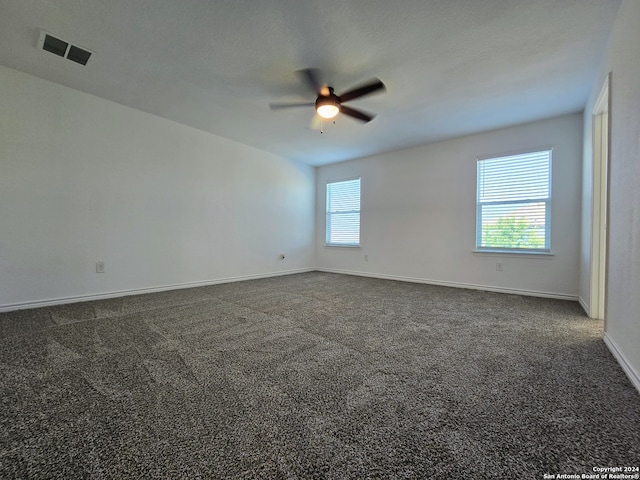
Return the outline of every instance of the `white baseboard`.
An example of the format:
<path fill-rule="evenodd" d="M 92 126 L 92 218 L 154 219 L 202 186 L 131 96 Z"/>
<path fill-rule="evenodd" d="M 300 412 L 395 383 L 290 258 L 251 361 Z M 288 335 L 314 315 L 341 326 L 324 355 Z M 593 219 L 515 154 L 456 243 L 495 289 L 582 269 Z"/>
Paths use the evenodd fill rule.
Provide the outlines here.
<path fill-rule="evenodd" d="M 581 306 L 587 315 L 587 316 L 591 317 L 589 307 L 585 301 L 582 297 L 583 296 L 579 296 L 578 299 L 578 301 Z"/>
<path fill-rule="evenodd" d="M 188 288 L 192 288 L 204 286 L 273 277 L 315 271 L 315 267 L 299 269 L 241 276 L 223 278 L 204 281 L 191 282 L 125 290 L 75 296 L 63 297 L 27 302 L 0 305 L 0 312 L 5 312 L 17 310 L 49 306 L 104 299 L 149 293 L 153 293 Z"/>
<path fill-rule="evenodd" d="M 623 370 L 633 385 L 638 391 L 640 394 L 640 376 L 637 371 L 633 368 L 624 355 L 614 340 L 605 332 L 604 337 L 604 341 L 614 357 L 620 365 Z"/>
<path fill-rule="evenodd" d="M 318 268 L 315 270 L 331 273 L 335 273 L 376 278 L 434 285 L 468 289 L 488 291 L 519 295 L 540 297 L 577 301 L 579 296 L 575 295 L 518 289 L 471 284 L 455 282 L 441 281 L 429 279 L 390 275 L 364 272 L 325 268 Z"/>
<path fill-rule="evenodd" d="M 409 282 L 496 292 L 501 293 L 550 298 L 577 301 L 581 301 L 577 296 L 565 294 L 488 286 L 455 282 L 450 282 L 419 278 L 371 273 L 338 269 L 316 268 L 299 269 L 216 279 L 211 280 L 158 286 L 100 293 L 84 295 L 54 298 L 35 301 L 0 305 L 1 312 L 79 302 L 105 299 L 125 296 L 159 292 L 178 289 L 189 288 L 256 279 L 316 271 L 335 273 Z"/>

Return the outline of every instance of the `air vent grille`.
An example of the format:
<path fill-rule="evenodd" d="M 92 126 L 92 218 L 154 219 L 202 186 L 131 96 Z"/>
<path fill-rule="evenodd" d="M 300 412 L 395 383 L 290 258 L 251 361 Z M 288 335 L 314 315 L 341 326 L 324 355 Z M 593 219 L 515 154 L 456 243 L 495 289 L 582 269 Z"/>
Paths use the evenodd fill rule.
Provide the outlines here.
<path fill-rule="evenodd" d="M 55 54 L 59 56 L 64 57 L 66 52 L 69 45 L 68 43 L 56 38 L 49 35 L 45 35 L 44 43 L 42 48 L 45 50 Z"/>
<path fill-rule="evenodd" d="M 88 51 L 75 46 L 76 45 L 71 45 L 67 55 L 67 59 L 83 65 L 86 65 L 88 61 L 92 54 L 92 53 Z"/>
<path fill-rule="evenodd" d="M 93 54 L 92 52 L 61 39 L 55 37 L 49 33 L 41 30 L 38 47 L 44 50 L 82 65 L 86 65 Z"/>

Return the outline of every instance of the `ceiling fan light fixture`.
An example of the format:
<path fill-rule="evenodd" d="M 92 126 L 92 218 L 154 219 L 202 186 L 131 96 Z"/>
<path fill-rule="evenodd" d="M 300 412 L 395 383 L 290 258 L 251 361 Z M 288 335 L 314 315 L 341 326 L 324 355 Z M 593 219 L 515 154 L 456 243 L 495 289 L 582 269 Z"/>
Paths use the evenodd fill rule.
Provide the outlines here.
<path fill-rule="evenodd" d="M 338 103 L 331 99 L 326 99 L 316 103 L 316 111 L 318 115 L 326 119 L 330 119 L 335 117 L 339 113 L 340 109 L 339 103 Z"/>

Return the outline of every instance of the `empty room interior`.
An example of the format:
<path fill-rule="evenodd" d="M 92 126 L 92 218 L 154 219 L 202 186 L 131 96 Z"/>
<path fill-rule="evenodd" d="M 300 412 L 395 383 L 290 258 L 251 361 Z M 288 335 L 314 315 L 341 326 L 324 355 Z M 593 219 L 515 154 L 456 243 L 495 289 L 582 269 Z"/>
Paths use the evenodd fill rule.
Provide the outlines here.
<path fill-rule="evenodd" d="M 142 478 L 335 479 L 640 478 L 640 19 L 639 0 L 462 0 L 342 1 L 0 0 L 0 309 L 0 477 L 9 479 Z"/>

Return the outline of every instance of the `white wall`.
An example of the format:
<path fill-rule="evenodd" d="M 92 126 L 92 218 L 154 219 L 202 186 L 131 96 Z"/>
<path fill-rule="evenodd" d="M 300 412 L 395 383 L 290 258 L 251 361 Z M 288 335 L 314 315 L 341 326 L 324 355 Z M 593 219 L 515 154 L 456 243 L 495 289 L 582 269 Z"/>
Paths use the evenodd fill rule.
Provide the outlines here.
<path fill-rule="evenodd" d="M 314 169 L 231 141 L 0 66 L 0 308 L 7 309 L 43 301 L 197 282 L 208 282 L 314 268 Z M 105 261 L 105 274 L 95 274 L 95 261 Z M 281 252 L 288 254 L 283 262 L 278 258 Z"/>
<path fill-rule="evenodd" d="M 320 269 L 463 286 L 471 286 L 571 298 L 577 298 L 579 278 L 580 205 L 582 146 L 582 114 L 576 114 L 431 144 L 386 154 L 320 167 L 317 176 L 316 239 L 317 265 Z M 475 241 L 476 157 L 484 155 L 505 153 L 545 146 L 553 146 L 552 198 L 552 256 L 474 254 Z M 358 176 L 362 177 L 361 208 L 361 248 L 325 247 L 325 187 L 327 182 Z M 503 272 L 496 271 L 496 262 L 503 262 Z"/>
<path fill-rule="evenodd" d="M 609 194 L 609 236 L 607 274 L 608 281 L 605 314 L 605 340 L 640 391 L 640 80 L 640 3 L 636 0 L 625 0 L 621 6 L 612 33 L 608 50 L 602 62 L 599 74 L 594 83 L 585 112 L 592 112 L 606 75 L 611 72 L 611 99 L 609 114 L 611 124 Z M 583 266 L 581 272 L 581 296 L 588 299 L 589 273 L 589 225 L 583 231 Z M 590 147 L 592 140 L 591 115 L 584 115 L 585 148 L 584 167 L 589 175 L 591 171 L 592 153 Z M 590 196 L 584 199 L 584 218 L 588 218 L 590 210 Z M 585 181 L 586 192 L 590 195 L 590 175 Z"/>

